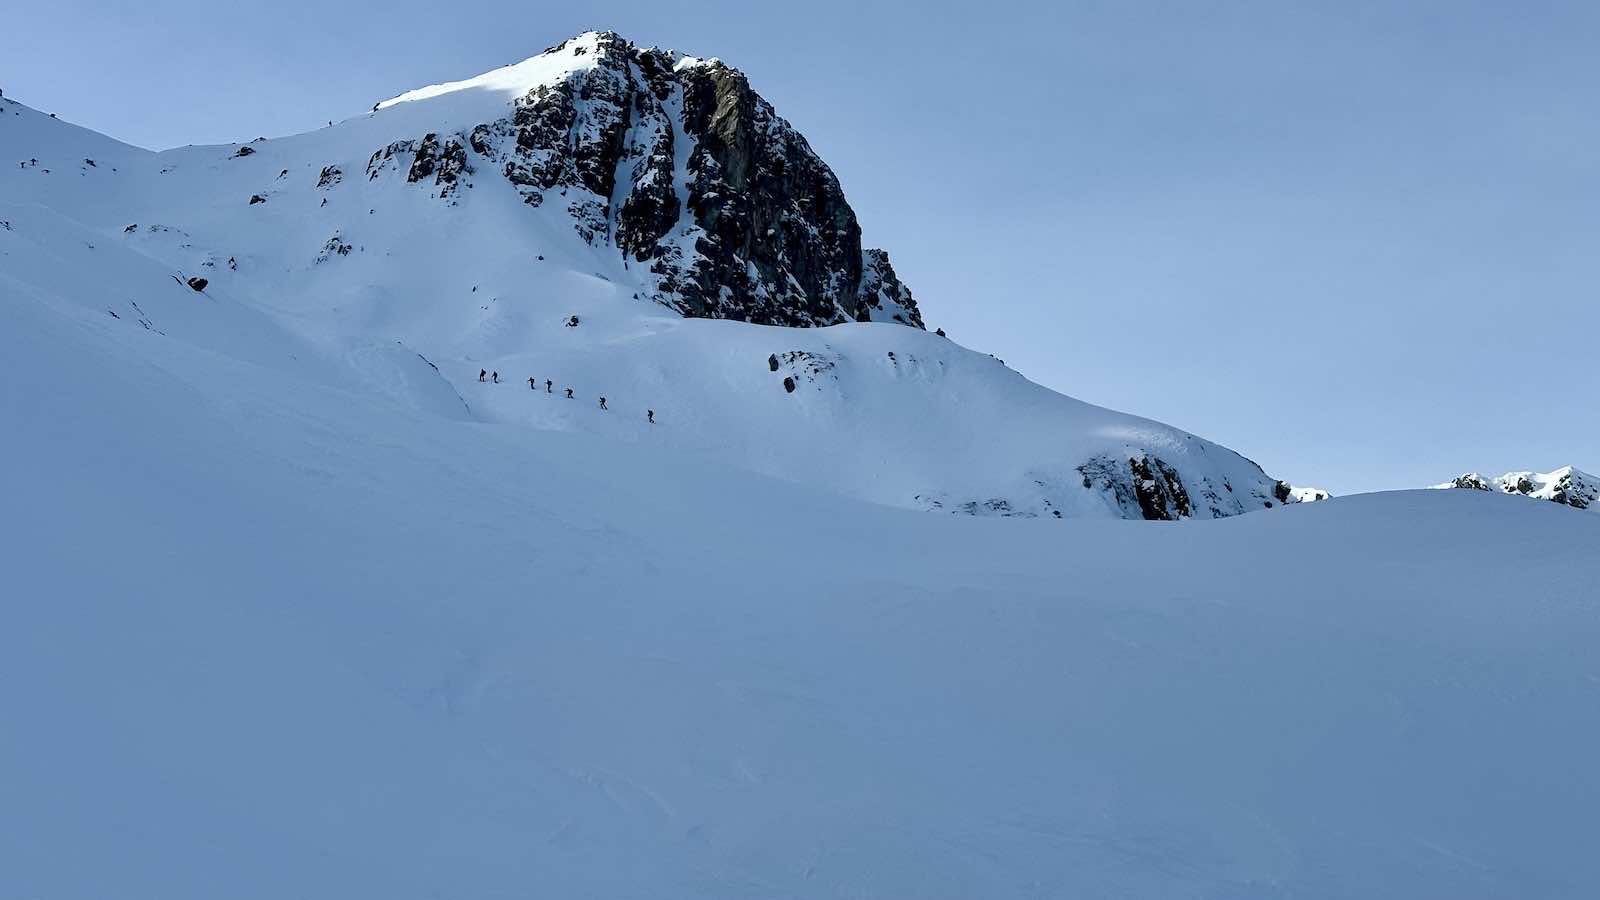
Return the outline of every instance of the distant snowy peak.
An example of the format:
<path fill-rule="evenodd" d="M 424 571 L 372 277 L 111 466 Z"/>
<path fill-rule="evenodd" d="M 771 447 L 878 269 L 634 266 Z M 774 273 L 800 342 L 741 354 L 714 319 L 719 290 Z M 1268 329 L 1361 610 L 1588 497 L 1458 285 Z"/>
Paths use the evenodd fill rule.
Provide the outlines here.
<path fill-rule="evenodd" d="M 1506 473 L 1496 477 L 1487 477 L 1477 473 L 1467 473 L 1448 482 L 1432 486 L 1439 489 L 1468 489 L 1499 492 L 1550 501 L 1580 509 L 1600 512 L 1600 479 L 1569 466 L 1545 473 L 1527 471 Z"/>
<path fill-rule="evenodd" d="M 649 298 L 689 316 L 803 327 L 881 320 L 922 328 L 920 312 L 883 251 L 862 248 L 860 225 L 833 173 L 795 129 L 751 88 L 744 74 L 720 62 L 666 50 L 639 48 L 612 32 L 589 32 L 554 46 L 539 56 L 466 80 L 425 87 L 375 105 L 373 116 L 401 113 L 433 130 L 374 149 L 368 178 L 392 169 L 437 188 L 440 198 L 450 199 L 460 179 L 484 171 L 511 182 L 529 206 L 564 208 L 578 235 L 590 245 L 613 248 L 648 273 Z"/>

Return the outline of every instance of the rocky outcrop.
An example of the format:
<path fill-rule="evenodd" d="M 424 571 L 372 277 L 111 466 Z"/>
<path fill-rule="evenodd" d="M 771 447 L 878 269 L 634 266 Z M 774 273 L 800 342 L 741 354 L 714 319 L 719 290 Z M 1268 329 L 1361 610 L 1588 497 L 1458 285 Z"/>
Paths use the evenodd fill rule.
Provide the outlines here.
<path fill-rule="evenodd" d="M 684 299 L 695 314 L 794 325 L 822 325 L 861 318 L 862 258 L 860 227 L 833 173 L 794 129 L 751 89 L 745 75 L 716 61 L 680 68 L 683 128 L 695 140 L 688 164 L 690 179 L 688 205 L 701 231 Z"/>
<path fill-rule="evenodd" d="M 369 159 L 366 168 L 369 181 L 376 179 L 391 169 L 397 168 L 405 153 L 415 154 L 418 149 L 418 142 L 414 140 L 402 140 L 393 142 L 373 153 Z"/>
<path fill-rule="evenodd" d="M 863 274 L 859 285 L 856 318 L 860 321 L 893 321 L 919 328 L 925 328 L 919 311 L 909 289 L 899 281 L 891 265 L 886 251 L 875 249 L 863 250 Z"/>
<path fill-rule="evenodd" d="M 1079 466 L 1084 488 L 1100 490 L 1126 518 L 1140 518 L 1148 520 L 1174 520 L 1191 517 L 1194 513 L 1188 493 L 1177 470 L 1156 456 L 1144 455 L 1123 460 L 1106 457 L 1096 457 Z"/>
<path fill-rule="evenodd" d="M 436 133 L 428 133 L 417 146 L 406 180 L 410 183 L 424 182 L 430 179 L 439 188 L 438 196 L 447 198 L 454 193 L 462 174 L 470 172 L 463 144 L 454 137 L 448 138 L 441 144 Z"/>
<path fill-rule="evenodd" d="M 336 256 L 348 256 L 355 247 L 342 239 L 341 235 L 335 234 L 326 242 L 315 259 L 315 263 L 324 263 Z"/>
<path fill-rule="evenodd" d="M 1132 449 L 1127 454 L 1095 454 L 1073 467 L 1039 466 L 1025 477 L 996 495 L 969 497 L 934 491 L 914 495 L 913 502 L 924 509 L 976 516 L 1065 518 L 1109 513 L 1112 517 L 1156 521 L 1223 518 L 1327 497 L 1325 492 L 1315 492 L 1320 498 L 1293 487 L 1276 498 L 1274 483 L 1249 462 L 1234 471 L 1235 481 L 1221 470 L 1200 465 L 1185 453 L 1171 460 L 1154 451 Z"/>
<path fill-rule="evenodd" d="M 378 149 L 367 164 L 369 178 L 376 178 L 409 153 L 408 182 L 433 182 L 447 198 L 476 158 L 500 173 L 531 206 L 564 208 L 578 234 L 590 244 L 612 247 L 653 277 L 651 299 L 691 316 L 805 327 L 856 321 L 883 321 L 924 327 L 910 291 L 897 279 L 885 252 L 861 247 L 861 228 L 834 174 L 793 127 L 752 89 L 745 74 L 716 60 L 702 60 L 659 49 L 641 49 L 611 32 L 583 35 L 545 51 L 566 67 L 562 75 L 531 86 L 499 119 L 477 124 L 459 135 L 428 134 Z"/>

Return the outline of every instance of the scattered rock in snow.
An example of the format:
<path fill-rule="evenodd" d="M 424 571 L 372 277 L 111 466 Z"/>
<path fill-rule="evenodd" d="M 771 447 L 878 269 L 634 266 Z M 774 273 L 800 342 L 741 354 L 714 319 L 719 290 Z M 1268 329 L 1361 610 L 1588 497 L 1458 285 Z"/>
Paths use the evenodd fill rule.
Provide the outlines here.
<path fill-rule="evenodd" d="M 324 245 L 315 259 L 318 264 L 326 262 L 334 256 L 348 256 L 355 247 L 343 240 L 340 234 L 335 233 Z"/>

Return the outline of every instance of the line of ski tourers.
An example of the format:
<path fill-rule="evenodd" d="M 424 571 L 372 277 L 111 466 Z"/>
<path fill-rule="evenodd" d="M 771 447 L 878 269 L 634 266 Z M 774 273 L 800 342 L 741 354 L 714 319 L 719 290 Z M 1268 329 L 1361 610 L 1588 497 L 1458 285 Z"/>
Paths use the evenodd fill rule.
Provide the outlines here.
<path fill-rule="evenodd" d="M 497 384 L 501 383 L 497 371 L 491 372 L 480 368 L 479 383 L 492 383 Z M 609 410 L 605 396 L 599 396 L 598 405 L 601 410 Z M 531 390 L 537 391 L 538 382 L 531 375 L 527 380 Z M 654 409 L 647 409 L 647 420 L 648 424 L 654 424 Z M 574 391 L 570 386 L 564 389 L 566 399 L 574 399 Z M 553 382 L 547 379 L 544 383 L 547 394 L 553 393 Z"/>

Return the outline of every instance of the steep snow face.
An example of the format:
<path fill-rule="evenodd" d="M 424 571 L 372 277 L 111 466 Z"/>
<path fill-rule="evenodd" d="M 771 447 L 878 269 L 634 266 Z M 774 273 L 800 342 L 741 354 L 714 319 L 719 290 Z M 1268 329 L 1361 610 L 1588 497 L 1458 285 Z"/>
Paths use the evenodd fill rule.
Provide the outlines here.
<path fill-rule="evenodd" d="M 368 115 L 296 137 L 148 153 L 56 121 L 10 101 L 0 108 L 0 165 L 0 247 L 9 291 L 59 299 L 235 357 L 252 360 L 434 414 L 695 451 L 715 461 L 883 504 L 980 516 L 1214 518 L 1291 503 L 1299 496 L 1235 452 L 1175 428 L 1081 403 L 1033 384 L 996 360 L 921 329 L 916 305 L 881 251 L 867 250 L 831 173 L 733 70 L 718 62 L 637 49 L 612 35 L 589 34 L 481 79 L 405 94 Z M 838 321 L 834 327 L 771 327 L 699 316 L 812 325 Z M 500 373 L 503 384 L 477 382 L 479 369 Z M 193 277 L 207 280 L 203 295 L 187 287 Z"/>
<path fill-rule="evenodd" d="M 1434 485 L 1434 489 L 1467 489 L 1500 492 L 1549 501 L 1579 509 L 1600 512 L 1600 479 L 1567 465 L 1547 473 L 1526 471 L 1506 473 L 1495 477 L 1486 477 L 1477 473 L 1467 473 L 1445 483 Z"/>
<path fill-rule="evenodd" d="M 1600 876 L 1593 824 L 1600 802 L 1596 518 L 1482 491 L 1422 491 L 1351 498 L 1178 528 L 1128 522 L 982 520 L 890 510 L 749 474 L 674 448 L 671 423 L 630 443 L 602 436 L 460 422 L 462 404 L 413 352 L 377 341 L 325 355 L 227 291 L 241 276 L 221 267 L 215 292 L 195 293 L 137 250 L 70 220 L 7 207 L 0 235 L 0 498 L 0 596 L 0 895 L 27 898 L 639 898 L 1267 898 L 1384 900 L 1596 897 Z M 777 339 L 848 333 L 834 372 L 878 365 L 862 348 L 915 330 L 885 325 L 798 331 L 667 319 L 678 331 L 770 332 Z M 988 363 L 997 380 L 961 398 L 1048 419 L 1062 401 Z M 902 381 L 881 381 L 885 398 L 937 367 L 900 349 Z M 820 409 L 792 414 L 779 444 L 825 422 Z M 1101 427 L 1158 428 L 1084 409 Z M 470 385 L 474 404 L 520 388 Z M 985 361 L 950 349 L 946 368 Z M 721 334 L 691 349 L 724 353 Z M 853 391 L 878 380 L 840 375 Z"/>

